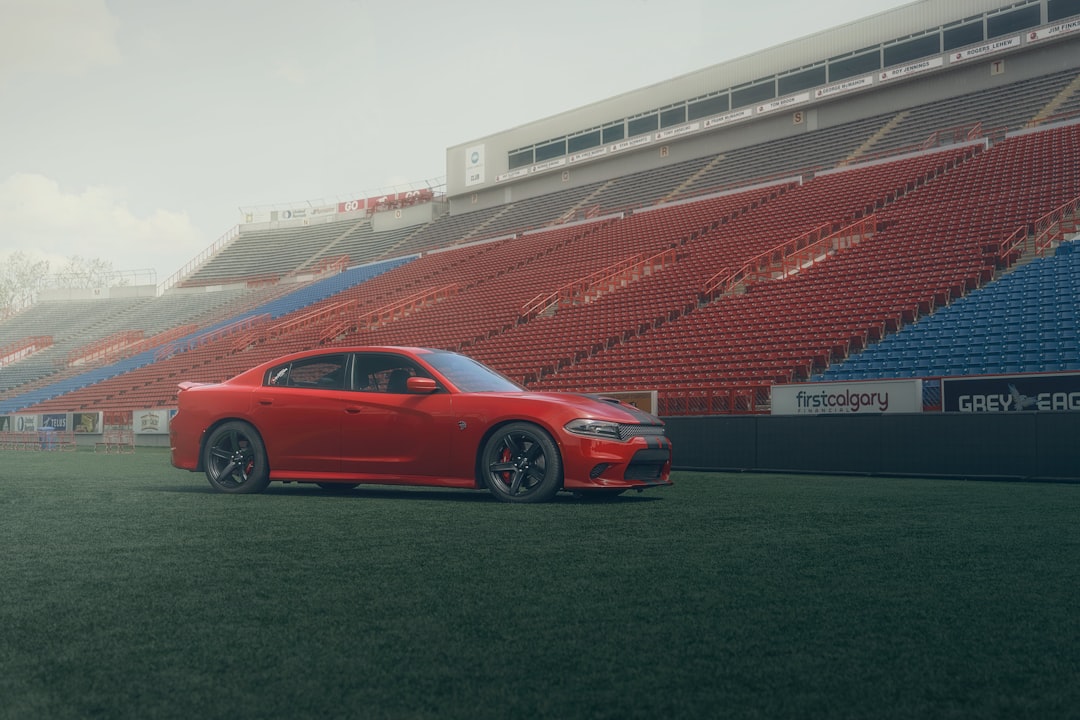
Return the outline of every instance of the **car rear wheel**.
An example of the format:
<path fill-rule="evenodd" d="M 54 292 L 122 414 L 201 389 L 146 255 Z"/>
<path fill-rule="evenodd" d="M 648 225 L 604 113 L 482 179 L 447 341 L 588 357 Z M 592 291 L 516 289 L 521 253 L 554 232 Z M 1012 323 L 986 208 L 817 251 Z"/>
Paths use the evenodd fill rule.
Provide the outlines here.
<path fill-rule="evenodd" d="M 217 490 L 228 493 L 255 493 L 264 490 L 269 483 L 269 471 L 265 446 L 255 429 L 246 423 L 235 421 L 225 423 L 214 430 L 208 438 L 203 451 L 203 464 L 208 482 Z"/>
<path fill-rule="evenodd" d="M 562 482 L 562 461 L 554 441 L 545 430 L 531 423 L 517 422 L 499 428 L 486 443 L 482 455 L 482 465 L 485 483 L 493 495 L 500 500 L 507 502 L 529 503 L 549 501 L 558 491 Z"/>

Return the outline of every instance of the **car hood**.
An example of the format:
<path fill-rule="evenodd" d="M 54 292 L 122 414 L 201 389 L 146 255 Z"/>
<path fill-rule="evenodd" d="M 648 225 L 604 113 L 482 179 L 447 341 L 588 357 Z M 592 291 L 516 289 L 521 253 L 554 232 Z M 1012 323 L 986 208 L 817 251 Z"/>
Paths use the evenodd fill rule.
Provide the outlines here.
<path fill-rule="evenodd" d="M 582 417 L 607 420 L 627 424 L 658 425 L 664 424 L 660 418 L 621 401 L 601 394 L 593 395 L 557 392 L 535 392 L 525 391 L 510 393 L 490 393 L 490 396 L 501 396 L 521 402 L 532 402 L 548 405 L 558 405 Z"/>

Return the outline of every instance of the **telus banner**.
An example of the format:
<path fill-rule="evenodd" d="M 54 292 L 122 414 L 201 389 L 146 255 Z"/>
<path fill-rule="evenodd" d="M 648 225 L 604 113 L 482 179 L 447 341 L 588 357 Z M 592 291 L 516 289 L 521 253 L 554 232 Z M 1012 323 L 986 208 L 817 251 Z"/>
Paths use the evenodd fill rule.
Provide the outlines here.
<path fill-rule="evenodd" d="M 1048 374 L 942 378 L 942 407 L 944 411 L 972 413 L 1030 411 L 1080 411 L 1080 373 Z"/>
<path fill-rule="evenodd" d="M 783 415 L 852 414 L 857 413 L 909 413 L 922 411 L 922 379 L 906 379 L 905 380 L 815 383 L 801 383 L 772 386 L 771 415 Z"/>

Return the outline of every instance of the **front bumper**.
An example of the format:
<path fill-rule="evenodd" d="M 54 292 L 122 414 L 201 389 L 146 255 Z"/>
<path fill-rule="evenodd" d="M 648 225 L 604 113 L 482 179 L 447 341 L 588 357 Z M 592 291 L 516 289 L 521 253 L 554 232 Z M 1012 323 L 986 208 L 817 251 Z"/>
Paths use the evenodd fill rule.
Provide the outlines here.
<path fill-rule="evenodd" d="M 626 442 L 581 438 L 564 443 L 563 451 L 564 471 L 564 488 L 570 490 L 611 488 L 616 489 L 641 488 L 671 484 L 670 477 L 672 446 L 666 436 L 634 437 Z"/>

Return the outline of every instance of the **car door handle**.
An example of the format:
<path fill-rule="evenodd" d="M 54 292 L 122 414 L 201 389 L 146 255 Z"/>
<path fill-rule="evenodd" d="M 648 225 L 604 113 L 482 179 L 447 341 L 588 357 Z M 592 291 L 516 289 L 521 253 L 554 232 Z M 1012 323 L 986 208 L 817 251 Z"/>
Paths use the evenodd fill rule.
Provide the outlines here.
<path fill-rule="evenodd" d="M 258 404 L 265 406 L 270 406 L 273 404 L 273 400 L 268 398 L 263 398 L 258 400 Z"/>
<path fill-rule="evenodd" d="M 345 406 L 345 412 L 349 414 L 358 414 L 362 412 L 364 408 L 357 406 Z"/>

